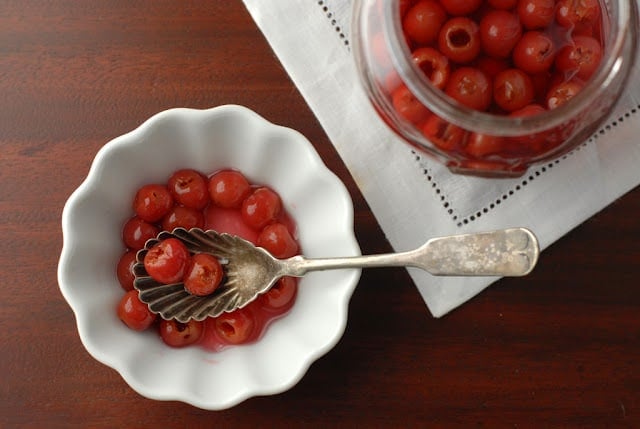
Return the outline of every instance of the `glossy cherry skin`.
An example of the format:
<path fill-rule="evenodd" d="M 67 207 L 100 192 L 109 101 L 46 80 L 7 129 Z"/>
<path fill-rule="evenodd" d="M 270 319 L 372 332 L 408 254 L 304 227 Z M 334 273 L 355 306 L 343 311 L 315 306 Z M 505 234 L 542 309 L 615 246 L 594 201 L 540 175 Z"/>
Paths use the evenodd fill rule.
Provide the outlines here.
<path fill-rule="evenodd" d="M 504 148 L 504 139 L 501 137 L 473 132 L 470 134 L 464 149 L 465 152 L 476 158 L 483 158 L 494 154 L 498 154 L 502 152 Z"/>
<path fill-rule="evenodd" d="M 132 250 L 139 250 L 143 248 L 147 240 L 154 238 L 158 235 L 159 229 L 154 225 L 141 219 L 137 216 L 135 216 L 124 223 L 122 234 L 123 241 L 128 248 Z"/>
<path fill-rule="evenodd" d="M 597 24 L 601 15 L 601 8 L 598 0 L 559 0 L 556 6 L 556 20 L 558 24 L 572 30 L 573 35 L 582 34 L 591 34 L 594 28 Z"/>
<path fill-rule="evenodd" d="M 513 51 L 513 61 L 516 67 L 527 73 L 534 74 L 544 72 L 550 69 L 554 62 L 556 53 L 555 44 L 548 34 L 538 31 L 527 31 L 521 38 L 516 45 Z"/>
<path fill-rule="evenodd" d="M 168 180 L 167 187 L 174 200 L 180 205 L 198 210 L 202 210 L 209 202 L 209 196 L 207 184 L 207 180 L 202 174 L 195 170 L 191 169 L 182 169 L 173 173 Z"/>
<path fill-rule="evenodd" d="M 216 318 L 214 324 L 217 335 L 224 341 L 229 344 L 240 344 L 248 341 L 252 336 L 256 327 L 256 321 L 253 315 L 248 308 L 242 308 L 229 313 L 224 313 Z"/>
<path fill-rule="evenodd" d="M 156 315 L 150 311 L 148 305 L 140 301 L 138 291 L 134 289 L 126 293 L 119 302 L 117 308 L 117 315 L 129 328 L 138 331 L 143 331 L 150 327 L 156 319 Z"/>
<path fill-rule="evenodd" d="M 140 188 L 136 193 L 133 203 L 133 208 L 137 216 L 148 222 L 155 222 L 161 220 L 173 206 L 174 202 L 172 197 L 166 186 L 158 184 L 149 184 Z"/>
<path fill-rule="evenodd" d="M 506 111 L 510 112 L 518 110 L 526 106 L 532 102 L 535 94 L 532 80 L 526 73 L 519 69 L 511 68 L 498 73 L 495 78 L 493 84 L 493 97 L 495 102 L 498 106 Z"/>
<path fill-rule="evenodd" d="M 242 204 L 244 200 L 251 192 L 250 184 L 243 174 L 234 170 L 224 170 L 216 173 L 210 177 L 208 186 L 210 198 L 215 205 L 224 208 L 239 208 Z"/>
<path fill-rule="evenodd" d="M 546 95 L 546 105 L 548 109 L 554 109 L 564 104 L 576 95 L 582 90 L 584 85 L 574 80 L 569 81 L 564 81 L 552 87 Z"/>
<path fill-rule="evenodd" d="M 402 21 L 405 35 L 411 40 L 421 45 L 426 45 L 431 43 L 436 40 L 440 28 L 447 18 L 447 14 L 438 1 L 432 0 L 421 0 L 408 9 Z"/>
<path fill-rule="evenodd" d="M 257 240 L 257 245 L 264 248 L 277 258 L 288 258 L 294 256 L 298 253 L 298 245 L 286 226 L 281 223 L 272 223 L 274 224 L 267 225 L 260 233 Z"/>
<path fill-rule="evenodd" d="M 162 221 L 162 229 L 166 231 L 171 231 L 177 227 L 181 227 L 186 229 L 197 228 L 204 228 L 204 219 L 203 212 L 189 207 L 178 206 L 174 206 L 165 216 Z"/>
<path fill-rule="evenodd" d="M 189 260 L 184 273 L 183 281 L 185 290 L 191 294 L 197 296 L 205 296 L 214 292 L 221 283 L 224 275 L 224 271 L 220 262 L 215 256 L 204 253 L 199 253 L 192 256 Z"/>
<path fill-rule="evenodd" d="M 445 22 L 440 31 L 438 38 L 438 45 L 440 52 L 453 62 L 463 64 L 471 62 L 479 55 L 481 48 L 480 34 L 478 25 L 472 20 L 466 17 L 455 17 Z"/>
<path fill-rule="evenodd" d="M 291 307 L 295 299 L 297 292 L 297 279 L 290 277 L 284 277 L 279 279 L 273 287 L 258 297 L 259 305 L 264 309 L 270 311 L 276 311 L 281 312 Z"/>
<path fill-rule="evenodd" d="M 522 36 L 522 27 L 517 16 L 512 12 L 501 10 L 492 10 L 485 14 L 480 21 L 480 36 L 483 52 L 492 57 L 499 58 L 507 58 Z"/>
<path fill-rule="evenodd" d="M 429 47 L 423 47 L 415 50 L 412 54 L 412 58 L 414 62 L 422 71 L 429 80 L 436 88 L 443 89 L 448 81 L 450 73 L 450 67 L 448 58 L 436 49 Z M 424 119 L 424 115 L 429 111 L 421 105 L 414 107 L 402 106 L 406 103 L 411 104 L 415 102 L 419 104 L 418 100 L 409 92 L 409 94 L 399 93 L 398 98 L 408 97 L 408 100 L 397 100 L 396 102 L 401 110 L 418 110 L 418 112 L 404 115 L 411 118 L 410 122 L 418 123 Z M 409 91 L 406 85 L 401 91 Z"/>
<path fill-rule="evenodd" d="M 529 30 L 538 29 L 546 29 L 553 21 L 556 13 L 555 0 L 519 0 L 517 7 L 517 14 L 524 28 Z"/>
<path fill-rule="evenodd" d="M 168 238 L 161 241 L 149 249 L 144 257 L 144 266 L 148 274 L 155 280 L 161 283 L 168 284 L 176 283 L 182 280 L 190 255 L 184 243 L 176 238 Z"/>
<path fill-rule="evenodd" d="M 172 347 L 178 348 L 187 346 L 198 342 L 202 336 L 204 331 L 204 322 L 192 320 L 186 323 L 179 322 L 174 320 L 161 320 L 159 326 L 159 333 L 164 343 Z"/>
<path fill-rule="evenodd" d="M 490 106 L 492 99 L 492 84 L 489 78 L 479 69 L 470 67 L 460 67 L 452 73 L 445 90 L 446 94 L 462 104 L 470 108 L 481 111 L 485 111 Z"/>
<path fill-rule="evenodd" d="M 476 11 L 482 4 L 482 0 L 440 0 L 440 2 L 448 14 L 455 16 L 469 15 Z"/>
<path fill-rule="evenodd" d="M 569 44 L 560 49 L 555 60 L 556 68 L 564 73 L 566 78 L 576 77 L 583 80 L 588 80 L 596 71 L 601 61 L 603 54 L 601 44 L 594 37 L 577 35 L 572 38 Z"/>
<path fill-rule="evenodd" d="M 418 100 L 408 87 L 401 85 L 392 93 L 392 105 L 399 116 L 410 123 L 417 124 L 423 122 L 430 113 L 428 109 Z"/>
<path fill-rule="evenodd" d="M 120 284 L 125 291 L 129 291 L 134 289 L 134 284 L 135 276 L 133 272 L 133 266 L 137 263 L 136 256 L 136 251 L 129 250 L 122 255 L 117 265 L 117 276 Z"/>
<path fill-rule="evenodd" d="M 252 192 L 243 202 L 241 209 L 242 218 L 245 223 L 258 231 L 267 225 L 276 221 L 282 211 L 282 203 L 279 195 L 272 190 L 266 187 L 259 187 Z"/>
<path fill-rule="evenodd" d="M 422 131 L 423 135 L 437 147 L 442 150 L 448 152 L 457 150 L 464 145 L 466 133 L 463 129 L 444 120 L 434 114 L 430 116 L 428 120 L 423 124 Z"/>

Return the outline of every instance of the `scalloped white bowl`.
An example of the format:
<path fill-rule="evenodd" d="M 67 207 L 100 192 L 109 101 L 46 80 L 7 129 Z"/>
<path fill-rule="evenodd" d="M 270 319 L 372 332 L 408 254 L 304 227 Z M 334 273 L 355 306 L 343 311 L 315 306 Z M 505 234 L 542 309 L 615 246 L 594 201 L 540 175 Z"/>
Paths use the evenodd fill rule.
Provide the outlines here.
<path fill-rule="evenodd" d="M 156 114 L 136 129 L 107 143 L 97 154 L 86 179 L 68 199 L 62 214 L 63 245 L 58 268 L 58 279 L 61 292 L 75 314 L 80 338 L 87 351 L 97 360 L 115 369 L 134 390 L 151 399 L 182 401 L 204 409 L 225 409 L 253 396 L 273 394 L 287 390 L 299 381 L 312 363 L 331 349 L 341 337 L 346 325 L 349 301 L 361 273 L 356 269 L 310 273 L 300 281 L 296 303 L 287 315 L 271 324 L 262 338 L 253 344 L 229 347 L 219 352 L 211 352 L 198 347 L 175 349 L 166 346 L 155 332 L 133 332 L 118 319 L 115 309 L 123 293 L 115 273 L 115 266 L 123 251 L 121 232 L 123 224 L 132 214 L 131 201 L 136 189 L 146 183 L 165 181 L 172 172 L 180 168 L 192 168 L 208 173 L 223 168 L 234 168 L 243 172 L 251 182 L 270 186 L 280 194 L 285 207 L 297 223 L 300 244 L 307 257 L 360 255 L 360 250 L 353 232 L 353 205 L 345 186 L 323 163 L 308 140 L 296 131 L 272 124 L 247 108 L 229 105 L 206 110 L 172 109 Z"/>

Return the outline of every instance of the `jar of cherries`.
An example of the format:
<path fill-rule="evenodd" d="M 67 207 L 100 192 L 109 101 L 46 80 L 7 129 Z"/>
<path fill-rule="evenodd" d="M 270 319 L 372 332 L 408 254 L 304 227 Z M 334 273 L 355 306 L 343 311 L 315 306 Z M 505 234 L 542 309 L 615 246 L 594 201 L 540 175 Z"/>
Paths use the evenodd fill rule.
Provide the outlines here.
<path fill-rule="evenodd" d="M 353 48 L 358 71 L 368 97 L 385 123 L 406 141 L 444 163 L 454 172 L 497 177 L 521 175 L 533 164 L 553 159 L 569 151 L 593 133 L 611 110 L 622 91 L 632 68 L 636 54 L 638 33 L 638 4 L 633 0 L 355 0 L 352 28 Z"/>

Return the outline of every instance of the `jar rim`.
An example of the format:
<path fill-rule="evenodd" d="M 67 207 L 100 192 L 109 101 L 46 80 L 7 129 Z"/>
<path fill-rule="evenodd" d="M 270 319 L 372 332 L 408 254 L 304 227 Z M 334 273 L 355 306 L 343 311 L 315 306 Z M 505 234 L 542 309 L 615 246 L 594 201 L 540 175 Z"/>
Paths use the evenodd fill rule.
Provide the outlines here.
<path fill-rule="evenodd" d="M 635 0 L 624 0 L 615 2 L 614 8 L 610 10 L 608 23 L 611 28 L 610 35 L 605 41 L 605 52 L 603 60 L 595 73 L 580 92 L 566 103 L 552 110 L 548 110 L 536 115 L 516 118 L 478 111 L 465 106 L 449 97 L 441 90 L 434 87 L 425 75 L 411 59 L 411 52 L 404 38 L 400 14 L 399 0 L 383 1 L 383 24 L 387 30 L 383 32 L 385 36 L 385 41 L 391 52 L 399 52 L 403 54 L 392 56 L 393 64 L 400 77 L 417 98 L 433 112 L 449 122 L 478 132 L 499 135 L 523 135 L 540 131 L 566 123 L 576 111 L 582 111 L 592 105 L 622 69 L 623 61 L 632 61 L 636 58 L 625 58 L 621 55 L 628 39 L 632 46 L 631 52 L 636 52 L 638 24 L 638 8 Z"/>

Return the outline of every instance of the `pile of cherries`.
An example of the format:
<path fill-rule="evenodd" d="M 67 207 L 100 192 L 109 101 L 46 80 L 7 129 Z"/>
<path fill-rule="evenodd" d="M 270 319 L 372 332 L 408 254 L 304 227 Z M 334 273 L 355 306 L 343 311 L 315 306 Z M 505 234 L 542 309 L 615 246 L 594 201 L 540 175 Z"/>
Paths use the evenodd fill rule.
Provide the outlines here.
<path fill-rule="evenodd" d="M 434 85 L 462 104 L 473 109 L 498 114 L 518 114 L 535 104 L 544 109 L 553 109 L 564 103 L 579 91 L 596 70 L 602 57 L 601 22 L 601 9 L 598 0 L 408 0 L 401 3 L 402 24 L 406 40 L 411 49 L 413 59 Z M 425 107 L 408 105 L 404 89 L 398 89 L 393 97 L 396 108 L 410 120 L 417 123 L 429 115 Z"/>
<path fill-rule="evenodd" d="M 581 91 L 598 67 L 603 56 L 602 9 L 598 0 L 400 0 L 403 33 L 414 62 L 434 86 L 468 108 L 497 115 L 519 117 L 535 115 L 561 106 Z M 509 142 L 490 136 L 467 132 L 432 114 L 405 85 L 390 77 L 388 84 L 392 104 L 399 115 L 419 128 L 430 141 L 445 152 L 461 152 L 474 158 L 483 158 L 493 154 L 505 157 L 531 156 L 549 150 L 564 141 L 567 130 L 558 130 L 557 134 Z"/>
<path fill-rule="evenodd" d="M 179 347 L 197 343 L 208 349 L 217 350 L 227 345 L 245 343 L 257 340 L 272 320 L 285 314 L 293 305 L 297 291 L 297 280 L 289 277 L 282 278 L 268 291 L 246 307 L 201 321 L 192 320 L 187 323 L 170 320 L 160 320 L 138 296 L 138 291 L 134 289 L 133 267 L 136 262 L 136 254 L 148 240 L 157 236 L 161 230 L 170 231 L 178 227 L 209 229 L 237 235 L 267 250 L 277 258 L 287 258 L 296 255 L 299 250 L 294 222 L 284 209 L 279 195 L 269 187 L 251 184 L 241 172 L 229 169 L 218 171 L 208 176 L 192 169 L 182 169 L 173 173 L 165 184 L 147 184 L 138 189 L 132 201 L 133 215 L 123 226 L 122 237 L 126 250 L 117 264 L 117 277 L 125 293 L 117 307 L 117 315 L 129 328 L 140 331 L 156 326 L 163 341 L 170 346 Z M 207 253 L 191 253 L 180 239 L 170 238 L 161 241 L 149 249 L 144 258 L 145 269 L 153 279 L 164 284 L 183 283 L 186 291 L 196 296 L 205 296 L 212 293 L 225 279 L 224 267 L 217 258 Z"/>

